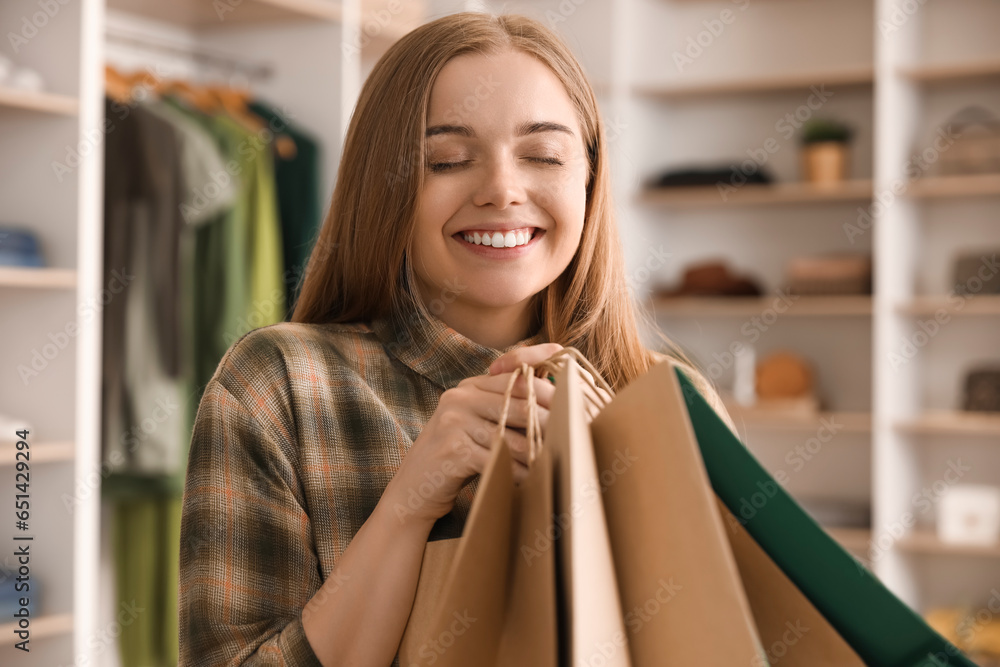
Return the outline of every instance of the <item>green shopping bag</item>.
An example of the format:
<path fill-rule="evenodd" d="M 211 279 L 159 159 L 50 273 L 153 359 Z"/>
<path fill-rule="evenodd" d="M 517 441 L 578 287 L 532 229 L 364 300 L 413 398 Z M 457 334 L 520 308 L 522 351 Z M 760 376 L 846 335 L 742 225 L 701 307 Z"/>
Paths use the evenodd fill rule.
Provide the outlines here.
<path fill-rule="evenodd" d="M 734 515 L 739 517 L 742 503 L 766 490 L 767 501 L 747 520 L 740 520 L 745 529 L 867 664 L 873 667 L 936 667 L 944 665 L 975 667 L 974 663 L 956 647 L 937 633 L 915 612 L 897 597 L 818 525 L 769 474 L 738 439 L 680 369 L 674 368 L 713 490 Z"/>

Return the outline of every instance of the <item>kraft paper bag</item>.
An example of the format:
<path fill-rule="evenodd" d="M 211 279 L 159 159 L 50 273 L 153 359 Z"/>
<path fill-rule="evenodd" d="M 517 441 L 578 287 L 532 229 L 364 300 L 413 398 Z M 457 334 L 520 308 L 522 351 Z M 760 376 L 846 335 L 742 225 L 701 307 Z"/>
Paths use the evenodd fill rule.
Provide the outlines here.
<path fill-rule="evenodd" d="M 425 550 L 414 603 L 398 653 L 401 665 L 478 665 L 554 667 L 558 664 L 599 664 L 611 667 L 631 667 L 606 522 L 599 493 L 600 485 L 594 458 L 584 393 L 590 383 L 571 356 L 575 349 L 550 360 L 557 388 L 549 416 L 544 442 L 530 463 L 528 475 L 519 486 L 514 486 L 509 448 L 503 438 L 495 439 L 461 538 L 429 542 Z"/>
<path fill-rule="evenodd" d="M 942 638 L 838 544 L 769 476 L 678 367 L 669 362 L 658 364 L 619 393 L 591 424 L 598 467 L 608 470 L 623 447 L 636 462 L 607 484 L 603 494 L 634 665 L 643 666 L 695 661 L 701 664 L 800 665 L 874 665 L 888 667 L 928 667 L 947 664 L 973 667 L 973 663 Z M 766 488 L 768 499 L 749 520 L 740 515 L 741 505 Z"/>
<path fill-rule="evenodd" d="M 431 541 L 426 545 L 413 607 L 398 652 L 401 665 L 426 665 L 449 666 L 494 664 L 503 627 L 513 539 L 514 485 L 510 451 L 503 440 L 495 441 L 461 537 Z"/>
<path fill-rule="evenodd" d="M 491 456 L 481 476 L 479 487 L 460 538 L 431 541 L 425 547 L 414 603 L 398 652 L 401 666 L 434 665 L 439 667 L 473 665 L 512 667 L 530 664 L 542 667 L 554 667 L 558 664 L 555 549 L 545 536 L 552 535 L 553 505 L 553 476 L 550 450 L 543 446 L 531 462 L 527 476 L 518 487 L 514 485 L 511 453 L 500 432 L 491 445 Z"/>
<path fill-rule="evenodd" d="M 613 478 L 608 477 L 602 493 L 633 664 L 639 667 L 691 664 L 718 665 L 767 665 L 765 654 L 713 494 L 676 381 L 668 363 L 661 363 L 620 391 L 590 424 L 598 469 L 613 471 L 622 454 L 633 463 Z"/>
<path fill-rule="evenodd" d="M 569 357 L 555 375 L 557 390 L 550 411 L 544 447 L 552 453 L 556 487 L 556 517 L 563 528 L 557 542 L 560 589 L 560 623 L 562 643 L 567 649 L 567 665 L 627 667 L 631 664 L 621 608 L 608 528 L 600 493 L 600 483 L 585 405 L 584 380 L 577 362 Z"/>
<path fill-rule="evenodd" d="M 837 632 L 774 563 L 746 531 L 716 495 L 715 500 L 726 527 L 728 539 L 738 566 L 741 582 L 748 596 L 756 627 L 769 661 L 789 666 L 836 667 L 862 667 L 866 665 Z"/>
<path fill-rule="evenodd" d="M 677 402 L 676 390 L 680 390 L 712 487 L 733 517 L 844 639 L 866 664 L 878 667 L 976 667 L 974 663 L 953 644 L 934 631 L 923 618 L 897 597 L 874 575 L 824 531 L 766 471 L 732 432 L 680 369 L 674 369 L 669 401 Z M 754 511 L 750 517 L 743 514 L 751 497 Z M 760 497 L 767 498 L 760 508 L 756 506 Z"/>

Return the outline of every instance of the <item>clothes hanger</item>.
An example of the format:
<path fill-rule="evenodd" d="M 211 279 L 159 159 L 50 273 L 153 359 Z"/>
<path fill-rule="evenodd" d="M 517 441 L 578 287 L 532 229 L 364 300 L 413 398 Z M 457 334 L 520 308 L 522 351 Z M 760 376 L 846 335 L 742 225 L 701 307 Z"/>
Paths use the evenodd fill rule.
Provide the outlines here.
<path fill-rule="evenodd" d="M 251 131 L 256 133 L 267 127 L 266 121 L 251 110 L 248 104 L 253 96 L 250 90 L 241 87 L 227 86 L 216 86 L 211 88 L 212 92 L 217 96 L 223 109 Z M 295 157 L 297 150 L 295 143 L 291 136 L 283 133 L 276 133 L 274 137 L 274 146 L 280 157 L 287 160 Z"/>
<path fill-rule="evenodd" d="M 170 94 L 180 98 L 198 111 L 207 114 L 215 113 L 218 107 L 216 101 L 202 88 L 196 87 L 182 79 L 161 80 L 154 87 L 154 92 L 159 96 Z"/>
<path fill-rule="evenodd" d="M 127 78 L 112 65 L 106 63 L 105 70 L 105 94 L 113 100 L 124 104 L 130 101 L 132 87 Z"/>

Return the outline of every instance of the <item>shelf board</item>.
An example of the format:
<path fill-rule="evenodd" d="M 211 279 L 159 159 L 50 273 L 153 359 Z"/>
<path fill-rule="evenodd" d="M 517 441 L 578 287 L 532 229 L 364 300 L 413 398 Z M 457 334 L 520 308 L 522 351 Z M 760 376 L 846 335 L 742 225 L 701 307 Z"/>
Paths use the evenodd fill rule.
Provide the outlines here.
<path fill-rule="evenodd" d="M 30 619 L 31 640 L 64 634 L 72 632 L 73 626 L 73 614 L 65 613 L 63 614 L 46 614 Z M 11 637 L 18 628 L 17 622 L 0 624 L 0 636 Z"/>
<path fill-rule="evenodd" d="M 929 83 L 964 81 L 972 81 L 1000 77 L 1000 58 L 990 58 L 985 60 L 939 64 L 929 64 L 898 68 L 897 72 L 901 76 L 916 82 Z"/>
<path fill-rule="evenodd" d="M 896 544 L 899 549 L 916 553 L 950 555 L 1000 557 L 1000 542 L 990 545 L 971 545 L 946 543 L 940 540 L 934 532 L 926 529 L 914 531 L 910 534 L 901 538 Z"/>
<path fill-rule="evenodd" d="M 939 310 L 944 310 L 947 315 L 1000 315 L 1000 295 L 984 294 L 977 294 L 966 296 L 957 294 L 953 297 L 943 296 L 927 296 L 915 298 L 911 302 L 898 305 L 896 311 L 901 314 L 915 316 L 935 316 Z"/>
<path fill-rule="evenodd" d="M 150 2 L 146 0 L 107 0 L 110 8 L 162 21 L 194 28 L 219 27 L 228 24 L 263 23 L 276 21 L 309 19 L 318 21 L 335 22 L 342 20 L 342 6 L 339 1 L 329 0 L 245 0 L 233 4 L 208 2 L 204 0 L 171 0 L 167 2 Z M 218 7 L 223 7 L 225 11 L 219 12 Z"/>
<path fill-rule="evenodd" d="M 866 412 L 819 412 L 814 416 L 806 417 L 777 414 L 771 411 L 742 407 L 736 404 L 726 403 L 726 407 L 737 426 L 745 426 L 750 429 L 773 432 L 815 433 L 826 421 L 838 427 L 838 433 L 862 433 L 871 432 L 871 414 Z"/>
<path fill-rule="evenodd" d="M 46 92 L 35 92 L 0 86 L 0 107 L 4 107 L 63 115 L 74 116 L 79 113 L 79 103 L 77 99 L 70 96 Z"/>
<path fill-rule="evenodd" d="M 69 461 L 75 457 L 75 446 L 73 441 L 53 441 L 49 442 L 31 443 L 29 451 L 29 464 Z M 15 455 L 17 445 L 13 442 L 0 442 L 0 468 L 7 466 L 14 466 L 16 462 Z"/>
<path fill-rule="evenodd" d="M 670 317 L 751 317 L 773 308 L 783 297 L 776 295 L 768 295 L 761 297 L 673 297 L 653 296 L 655 313 Z M 793 299 L 784 312 L 777 313 L 779 318 L 801 316 L 867 316 L 871 314 L 872 306 L 872 298 L 866 295 L 822 296 L 801 296 L 795 299 L 794 295 L 787 298 Z"/>
<path fill-rule="evenodd" d="M 723 191 L 716 185 L 701 186 L 656 188 L 646 188 L 639 195 L 639 203 L 676 208 L 701 208 L 752 205 L 846 202 L 857 201 L 862 202 L 871 201 L 873 194 L 873 185 L 870 179 L 857 179 L 831 185 L 823 185 L 804 182 L 781 182 L 769 184 L 747 184 Z"/>
<path fill-rule="evenodd" d="M 824 530 L 842 546 L 846 549 L 854 551 L 861 551 L 866 552 L 869 550 L 871 537 L 871 530 L 864 528 L 851 528 L 829 527 L 823 526 Z"/>
<path fill-rule="evenodd" d="M 1000 195 L 1000 173 L 989 173 L 985 174 L 953 175 L 921 178 L 913 181 L 909 184 L 905 192 L 907 196 L 918 198 L 945 198 L 952 197 Z"/>
<path fill-rule="evenodd" d="M 657 84 L 636 84 L 631 87 L 635 95 L 647 97 L 670 99 L 675 99 L 755 93 L 767 93 L 802 90 L 806 90 L 813 86 L 872 86 L 874 79 L 874 67 L 864 66 L 820 72 L 794 73 L 734 79 L 700 80 L 689 82 L 673 82 Z"/>
<path fill-rule="evenodd" d="M 896 421 L 895 429 L 901 432 L 919 435 L 961 435 L 984 436 L 1000 436 L 1000 414 L 982 413 L 955 410 L 947 411 L 929 411 L 915 418 Z"/>
<path fill-rule="evenodd" d="M 75 269 L 66 269 L 19 267 L 12 267 L 0 266 L 0 287 L 54 288 L 75 288 L 77 280 Z"/>

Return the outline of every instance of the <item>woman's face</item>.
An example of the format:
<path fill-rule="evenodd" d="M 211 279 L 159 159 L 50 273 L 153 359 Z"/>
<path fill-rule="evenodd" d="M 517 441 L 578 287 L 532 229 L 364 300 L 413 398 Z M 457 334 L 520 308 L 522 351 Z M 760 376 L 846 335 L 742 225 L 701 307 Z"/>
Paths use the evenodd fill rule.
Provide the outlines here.
<path fill-rule="evenodd" d="M 552 283 L 565 270 L 579 245 L 584 218 L 588 164 L 576 112 L 561 82 L 543 63 L 522 52 L 512 51 L 496 56 L 463 53 L 444 65 L 431 91 L 427 131 L 427 160 L 424 186 L 418 196 L 413 254 L 414 270 L 426 303 L 439 298 L 460 308 L 480 311 L 528 304 L 531 297 Z"/>

